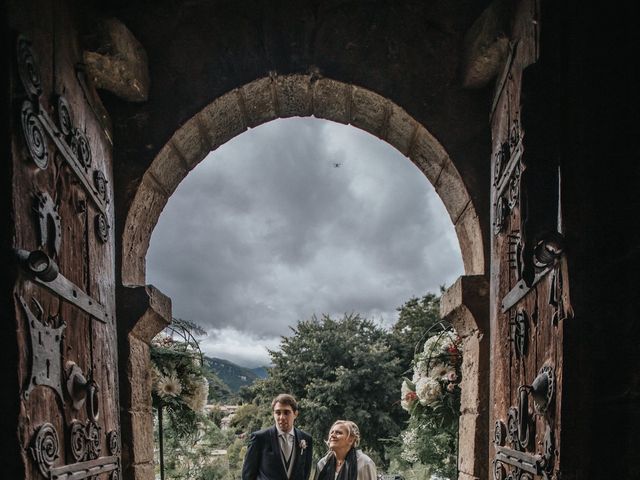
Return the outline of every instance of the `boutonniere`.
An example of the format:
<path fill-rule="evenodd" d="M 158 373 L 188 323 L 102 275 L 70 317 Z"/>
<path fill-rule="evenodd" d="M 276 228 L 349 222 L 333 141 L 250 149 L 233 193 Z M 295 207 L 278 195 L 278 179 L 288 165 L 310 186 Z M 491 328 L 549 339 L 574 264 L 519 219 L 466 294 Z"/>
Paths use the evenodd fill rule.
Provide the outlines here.
<path fill-rule="evenodd" d="M 301 439 L 299 443 L 300 453 L 303 453 L 306 448 L 307 448 L 307 444 L 305 439 Z"/>

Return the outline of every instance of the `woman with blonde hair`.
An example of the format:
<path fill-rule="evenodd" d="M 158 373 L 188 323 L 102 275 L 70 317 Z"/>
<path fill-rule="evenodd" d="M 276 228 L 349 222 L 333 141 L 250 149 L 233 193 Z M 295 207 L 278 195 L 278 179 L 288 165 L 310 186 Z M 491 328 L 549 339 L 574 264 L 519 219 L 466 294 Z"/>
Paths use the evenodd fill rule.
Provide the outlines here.
<path fill-rule="evenodd" d="M 317 464 L 314 480 L 376 480 L 377 476 L 376 466 L 372 460 L 360 450 L 356 448 L 360 441 L 360 433 L 358 427 L 354 422 L 347 420 L 337 420 L 331 427 L 328 438 L 326 442 L 330 450 Z"/>

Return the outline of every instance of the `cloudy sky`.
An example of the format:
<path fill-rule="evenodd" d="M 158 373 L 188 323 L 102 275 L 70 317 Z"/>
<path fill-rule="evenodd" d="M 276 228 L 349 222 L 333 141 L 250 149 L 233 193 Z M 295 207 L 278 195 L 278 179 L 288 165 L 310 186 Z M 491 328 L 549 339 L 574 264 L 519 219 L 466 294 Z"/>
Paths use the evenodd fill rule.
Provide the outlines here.
<path fill-rule="evenodd" d="M 251 367 L 270 363 L 266 348 L 277 348 L 281 335 L 288 335 L 296 321 L 325 313 L 335 316 L 355 312 L 389 326 L 397 317 L 396 308 L 412 297 L 438 291 L 440 284 L 450 285 L 462 272 L 461 256 L 451 221 L 430 183 L 406 157 L 375 137 L 355 128 L 312 118 L 279 119 L 243 133 L 209 155 L 183 181 L 168 202 L 153 233 L 147 257 L 147 281 L 172 298 L 174 316 L 200 323 L 209 333 L 200 341 L 204 353 Z"/>

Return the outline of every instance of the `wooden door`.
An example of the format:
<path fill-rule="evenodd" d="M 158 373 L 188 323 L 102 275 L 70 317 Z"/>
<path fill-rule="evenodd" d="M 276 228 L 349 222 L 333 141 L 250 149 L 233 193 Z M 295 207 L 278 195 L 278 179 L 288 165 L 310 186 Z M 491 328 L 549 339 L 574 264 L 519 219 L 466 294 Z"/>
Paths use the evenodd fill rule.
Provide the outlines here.
<path fill-rule="evenodd" d="M 553 113 L 545 97 L 553 96 L 553 92 L 545 92 L 541 76 L 544 59 L 539 52 L 541 24 L 538 3 L 530 0 L 520 1 L 516 12 L 511 53 L 496 89 L 491 120 L 492 134 L 492 268 L 491 285 L 492 357 L 491 414 L 494 431 L 490 451 L 491 470 L 494 480 L 556 478 L 560 463 L 562 437 L 561 412 L 563 373 L 563 327 L 570 310 L 568 298 L 568 280 L 561 229 L 560 192 L 560 171 L 553 150 L 555 141 L 551 118 Z"/>
<path fill-rule="evenodd" d="M 112 171 L 112 155 L 108 132 L 102 126 L 95 94 L 81 68 L 81 54 L 71 20 L 51 2 L 22 10 L 23 18 L 14 18 L 13 60 L 10 75 L 13 122 L 10 134 L 11 160 L 11 209 L 15 227 L 12 243 L 18 268 L 13 289 L 13 310 L 18 348 L 17 371 L 20 384 L 18 434 L 21 459 L 16 462 L 26 479 L 116 479 L 120 477 L 120 454 L 114 263 Z"/>

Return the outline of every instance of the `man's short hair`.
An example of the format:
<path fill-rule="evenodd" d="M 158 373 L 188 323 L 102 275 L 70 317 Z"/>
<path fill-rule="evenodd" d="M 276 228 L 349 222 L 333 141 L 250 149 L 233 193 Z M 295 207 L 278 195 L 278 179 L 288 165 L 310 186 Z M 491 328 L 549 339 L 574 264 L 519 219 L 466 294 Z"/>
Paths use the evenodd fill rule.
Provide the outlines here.
<path fill-rule="evenodd" d="M 298 412 L 298 405 L 296 399 L 292 395 L 283 393 L 276 396 L 273 400 L 271 406 L 273 410 L 277 402 L 279 403 L 290 406 L 294 412 Z"/>

